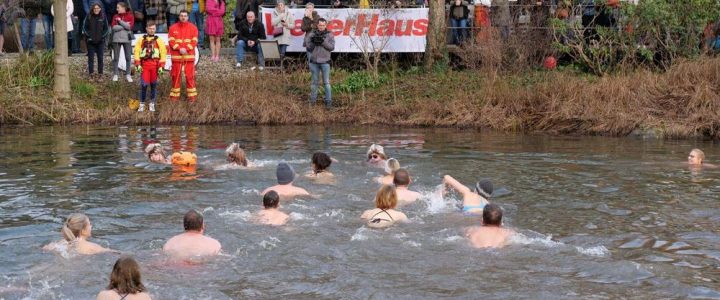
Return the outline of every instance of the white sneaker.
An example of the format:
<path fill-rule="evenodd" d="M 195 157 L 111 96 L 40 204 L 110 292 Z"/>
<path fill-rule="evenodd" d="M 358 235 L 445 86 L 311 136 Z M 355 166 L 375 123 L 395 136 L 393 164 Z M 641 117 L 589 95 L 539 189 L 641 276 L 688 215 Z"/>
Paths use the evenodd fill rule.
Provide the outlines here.
<path fill-rule="evenodd" d="M 155 112 L 155 105 L 154 103 L 150 103 L 149 106 L 149 111 L 151 112 Z"/>
<path fill-rule="evenodd" d="M 132 76 L 130 75 L 126 75 L 126 78 L 127 82 L 132 83 L 133 81 Z"/>
<path fill-rule="evenodd" d="M 238 62 L 239 63 L 236 63 L 235 67 L 237 68 L 241 68 L 242 67 L 242 63 Z"/>
<path fill-rule="evenodd" d="M 118 80 L 118 75 L 113 75 L 112 80 L 113 82 L 117 82 Z"/>
<path fill-rule="evenodd" d="M 264 69 L 264 66 L 260 66 L 259 69 L 261 71 L 265 70 Z"/>
<path fill-rule="evenodd" d="M 143 112 L 145 109 L 145 105 L 146 104 L 142 103 L 139 105 L 138 112 Z"/>

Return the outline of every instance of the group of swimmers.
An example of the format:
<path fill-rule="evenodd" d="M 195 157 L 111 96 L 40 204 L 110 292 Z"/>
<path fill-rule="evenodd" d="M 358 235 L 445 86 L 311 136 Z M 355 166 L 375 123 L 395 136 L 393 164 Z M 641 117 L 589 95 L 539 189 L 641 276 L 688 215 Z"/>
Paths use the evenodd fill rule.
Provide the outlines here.
<path fill-rule="evenodd" d="M 371 166 L 381 167 L 385 169 L 386 175 L 376 179 L 381 185 L 375 196 L 375 208 L 364 211 L 360 217 L 371 228 L 385 228 L 397 223 L 407 222 L 408 218 L 399 208 L 413 203 L 420 197 L 420 193 L 407 190 L 412 180 L 408 171 L 400 166 L 399 162 L 393 158 L 388 159 L 382 146 L 374 144 L 368 149 L 366 163 Z M 446 194 L 446 187 L 450 187 L 462 196 L 462 212 L 473 215 L 481 215 L 481 226 L 474 226 L 466 229 L 465 234 L 470 244 L 478 248 L 499 248 L 507 244 L 513 230 L 502 226 L 503 211 L 501 207 L 489 201 L 494 189 L 492 182 L 487 179 L 482 179 L 472 188 L 467 187 L 449 175 L 445 175 L 442 180 L 442 194 Z M 204 235 L 205 225 L 202 214 L 193 209 L 184 214 L 183 220 L 184 232 L 169 239 L 163 246 L 163 251 L 171 256 L 183 259 L 187 258 L 213 256 L 221 252 L 221 244 L 217 240 Z M 306 190 L 293 185 L 296 174 L 289 164 L 282 162 L 276 168 L 277 185 L 268 188 L 261 192 L 264 209 L 254 214 L 253 221 L 257 223 L 278 226 L 286 224 L 290 216 L 278 208 L 281 201 L 289 201 L 296 197 L 311 196 Z M 142 283 L 138 264 L 132 257 L 122 256 L 114 265 L 108 288 L 98 294 L 97 299 L 106 300 L 116 300 L 151 299 Z M 119 252 L 88 241 L 92 231 L 90 220 L 85 214 L 73 213 L 66 220 L 61 230 L 63 241 L 51 243 L 43 248 L 47 250 L 65 249 L 88 255 L 105 252 Z M 176 152 L 169 159 L 165 154 L 160 144 L 151 144 L 146 149 L 146 154 L 149 161 L 157 163 L 196 163 L 196 156 Z M 317 152 L 312 155 L 312 172 L 306 177 L 331 183 L 335 175 L 328 170 L 333 161 L 326 153 Z M 232 143 L 226 150 L 228 163 L 244 167 L 252 166 L 241 147 L 236 143 Z M 701 150 L 693 149 L 688 156 L 688 166 L 714 166 L 704 163 L 705 155 Z"/>

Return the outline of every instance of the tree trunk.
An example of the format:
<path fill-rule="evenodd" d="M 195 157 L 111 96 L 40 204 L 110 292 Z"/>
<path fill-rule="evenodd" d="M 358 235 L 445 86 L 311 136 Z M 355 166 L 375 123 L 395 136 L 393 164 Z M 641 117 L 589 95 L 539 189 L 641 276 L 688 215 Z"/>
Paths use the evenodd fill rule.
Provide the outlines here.
<path fill-rule="evenodd" d="M 445 0 L 429 0 L 429 26 L 427 36 L 424 64 L 426 71 L 431 71 L 437 63 L 443 63 L 447 62 L 446 33 L 445 6 Z"/>
<path fill-rule="evenodd" d="M 66 10 L 67 0 L 54 0 L 54 23 L 55 33 L 54 80 L 54 95 L 56 100 L 65 100 L 70 99 L 71 94 L 68 57 L 68 46 Z"/>

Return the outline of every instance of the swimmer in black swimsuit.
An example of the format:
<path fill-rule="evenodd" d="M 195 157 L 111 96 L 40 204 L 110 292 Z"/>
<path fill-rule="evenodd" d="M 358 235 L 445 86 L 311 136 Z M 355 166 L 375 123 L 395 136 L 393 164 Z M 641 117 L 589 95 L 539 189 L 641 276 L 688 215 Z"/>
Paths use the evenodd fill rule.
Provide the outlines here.
<path fill-rule="evenodd" d="M 110 276 L 110 282 L 106 290 L 101 291 L 96 298 L 98 300 L 115 300 L 119 298 L 121 300 L 150 300 L 151 298 L 142 282 L 140 270 L 139 266 L 133 258 L 128 256 L 125 256 L 118 259 L 115 264 L 112 272 Z"/>
<path fill-rule="evenodd" d="M 398 222 L 407 222 L 408 220 L 407 216 L 403 213 L 394 209 L 397 205 L 397 195 L 394 186 L 388 185 L 383 185 L 377 193 L 375 199 L 376 208 L 365 211 L 360 218 L 367 220 L 367 226 L 373 228 L 382 228 L 390 226 Z M 386 215 L 389 218 L 385 218 Z"/>

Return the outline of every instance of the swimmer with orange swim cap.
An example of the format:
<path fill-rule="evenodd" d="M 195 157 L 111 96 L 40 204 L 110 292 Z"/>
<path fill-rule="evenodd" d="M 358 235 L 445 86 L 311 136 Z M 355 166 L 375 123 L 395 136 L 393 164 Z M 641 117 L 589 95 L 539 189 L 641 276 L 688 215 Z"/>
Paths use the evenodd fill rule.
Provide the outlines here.
<path fill-rule="evenodd" d="M 197 155 L 191 152 L 181 151 L 172 154 L 171 158 L 171 162 L 173 165 L 184 166 L 195 166 L 197 163 Z"/>

